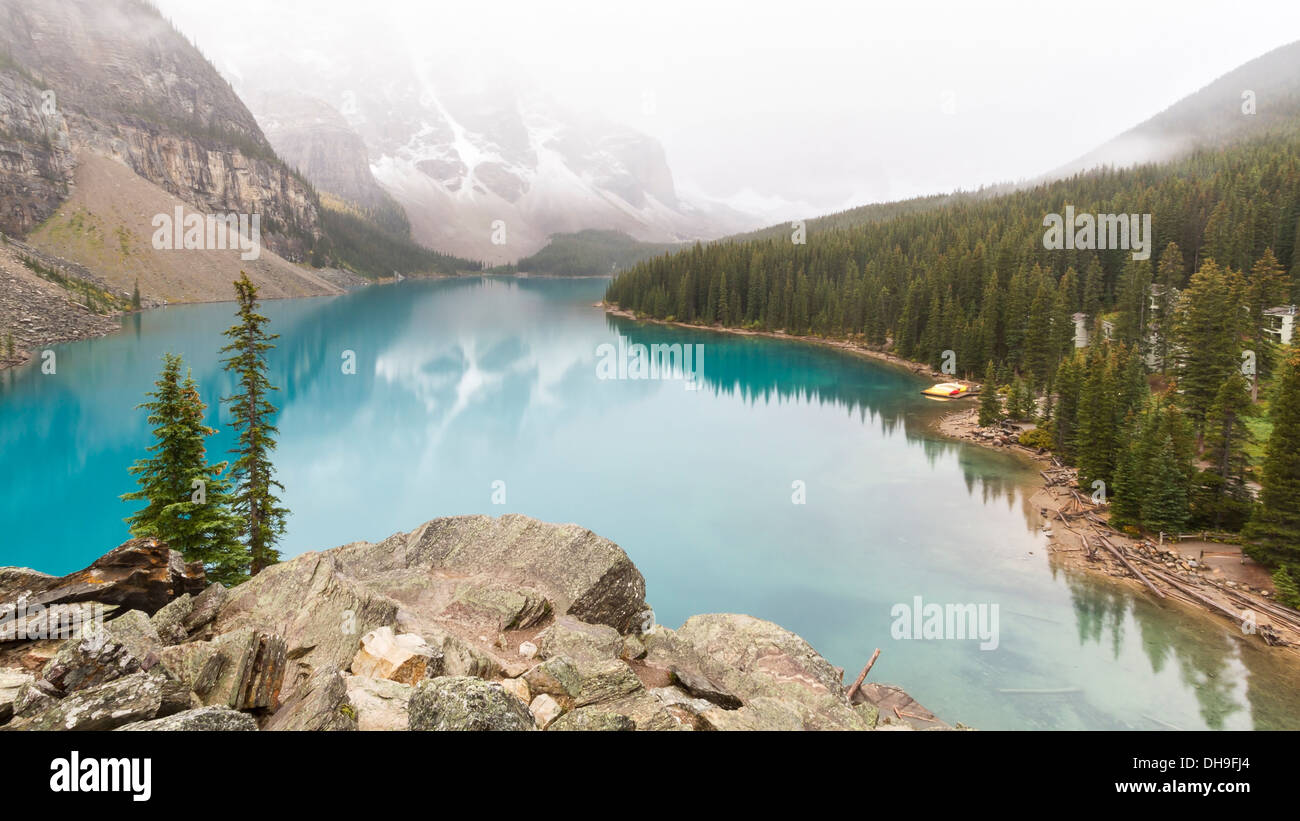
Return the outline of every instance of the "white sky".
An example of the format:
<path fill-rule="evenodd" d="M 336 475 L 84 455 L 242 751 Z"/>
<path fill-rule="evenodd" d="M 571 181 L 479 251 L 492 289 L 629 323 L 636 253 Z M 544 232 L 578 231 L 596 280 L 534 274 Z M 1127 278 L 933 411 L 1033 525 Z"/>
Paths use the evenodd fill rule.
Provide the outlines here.
<path fill-rule="evenodd" d="M 356 35 L 357 51 L 338 58 L 364 61 L 367 49 L 385 47 L 384 33 L 372 40 L 364 32 L 375 29 L 466 64 L 504 66 L 539 84 L 562 102 L 633 126 L 661 139 L 679 188 L 725 199 L 739 195 L 807 203 L 817 211 L 1031 177 L 1070 161 L 1237 66 L 1300 36 L 1300 3 L 1295 0 L 1020 2 L 1016 0 L 861 2 L 822 0 L 653 0 L 633 3 L 616 0 L 432 0 L 223 0 L 154 0 L 218 67 L 243 48 L 290 55 L 324 33 Z"/>

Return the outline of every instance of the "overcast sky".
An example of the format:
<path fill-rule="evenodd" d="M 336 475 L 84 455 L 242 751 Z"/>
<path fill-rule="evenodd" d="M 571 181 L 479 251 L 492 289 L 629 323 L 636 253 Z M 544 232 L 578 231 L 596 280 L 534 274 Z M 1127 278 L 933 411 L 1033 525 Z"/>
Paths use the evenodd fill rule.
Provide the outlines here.
<path fill-rule="evenodd" d="M 816 211 L 1032 177 L 1075 158 L 1246 61 L 1300 37 L 1300 3 L 1295 0 L 1026 2 L 766 0 L 656 0 L 652 2 L 507 0 L 223 0 L 156 0 L 156 5 L 220 67 L 248 47 L 292 57 L 328 33 L 356 32 L 361 49 L 386 48 L 384 38 L 362 39 L 368 29 L 469 64 L 499 66 L 540 84 L 563 103 L 639 128 L 661 140 L 680 190 L 722 198 L 761 198 L 805 204 Z"/>

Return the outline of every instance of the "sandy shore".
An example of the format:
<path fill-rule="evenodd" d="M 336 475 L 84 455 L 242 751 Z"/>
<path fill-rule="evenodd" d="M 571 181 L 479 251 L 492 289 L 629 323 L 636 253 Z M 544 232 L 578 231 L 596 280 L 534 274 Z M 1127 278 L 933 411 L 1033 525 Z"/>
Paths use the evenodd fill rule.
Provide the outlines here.
<path fill-rule="evenodd" d="M 1077 470 L 1060 465 L 1052 456 L 1018 444 L 1013 433 L 978 427 L 978 409 L 968 400 L 938 420 L 935 427 L 941 435 L 995 449 L 1010 450 L 1035 464 L 1041 479 L 1030 498 L 1031 507 L 1038 511 L 1056 565 L 1103 574 L 1146 595 L 1176 601 L 1234 624 L 1268 644 L 1286 648 L 1300 656 L 1300 614 L 1273 601 L 1274 590 L 1268 570 L 1244 556 L 1241 546 L 1193 539 L 1157 541 L 1120 532 L 1109 525 L 1108 505 L 1095 503 L 1090 495 L 1077 488 Z"/>

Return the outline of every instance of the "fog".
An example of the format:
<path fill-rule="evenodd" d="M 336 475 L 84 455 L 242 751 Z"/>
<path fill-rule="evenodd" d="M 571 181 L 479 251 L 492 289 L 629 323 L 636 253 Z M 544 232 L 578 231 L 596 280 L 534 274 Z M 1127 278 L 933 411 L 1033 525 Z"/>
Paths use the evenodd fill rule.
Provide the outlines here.
<path fill-rule="evenodd" d="M 596 2 L 456 2 L 292 0 L 156 0 L 156 5 L 228 76 L 240 83 L 267 84 L 327 64 L 364 74 L 374 57 L 405 54 L 442 65 L 467 90 L 486 75 L 536 85 L 567 106 L 631 126 L 660 140 L 680 192 L 728 201 L 739 207 L 778 216 L 833 211 L 854 205 L 1034 177 L 1070 161 L 1256 56 L 1300 37 L 1300 2 L 1134 2 L 1102 0 L 1085 4 L 1018 2 L 712 2 L 661 0 L 651 4 Z M 384 78 L 368 77 L 356 93 Z"/>

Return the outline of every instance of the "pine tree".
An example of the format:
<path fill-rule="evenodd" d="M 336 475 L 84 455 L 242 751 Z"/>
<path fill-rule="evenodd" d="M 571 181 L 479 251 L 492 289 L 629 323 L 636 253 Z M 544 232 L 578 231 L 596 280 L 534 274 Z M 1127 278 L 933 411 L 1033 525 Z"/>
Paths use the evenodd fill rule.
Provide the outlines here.
<path fill-rule="evenodd" d="M 1172 534 L 1180 534 L 1186 524 L 1188 516 L 1188 502 L 1185 478 L 1178 463 L 1173 439 L 1166 433 L 1151 460 L 1148 486 L 1142 502 L 1142 516 L 1144 525 L 1151 531 Z"/>
<path fill-rule="evenodd" d="M 1177 346 L 1175 369 L 1180 395 L 1198 434 L 1203 433 L 1207 413 L 1220 387 L 1230 374 L 1239 370 L 1243 313 L 1238 299 L 1241 295 L 1234 286 L 1239 283 L 1239 278 L 1208 259 L 1192 277 L 1181 301 L 1175 324 L 1175 335 Z"/>
<path fill-rule="evenodd" d="M 248 561 L 238 540 L 239 522 L 232 512 L 228 480 L 221 478 L 227 464 L 208 465 L 204 440 L 216 431 L 203 423 L 207 409 L 190 374 L 180 380 L 181 356 L 164 355 L 164 367 L 149 401 L 138 407 L 148 411 L 148 423 L 153 426 L 155 443 L 148 448 L 152 456 L 138 460 L 129 470 L 137 479 L 139 490 L 122 495 L 124 501 L 146 501 L 146 506 L 126 519 L 133 537 L 153 536 L 181 553 L 187 561 L 202 561 L 211 580 L 231 584 L 243 580 Z"/>
<path fill-rule="evenodd" d="M 1300 350 L 1293 348 L 1281 368 L 1275 396 L 1272 401 L 1269 414 L 1273 427 L 1265 449 L 1265 455 L 1260 474 L 1260 502 L 1244 534 L 1256 543 L 1246 548 L 1249 555 L 1267 566 L 1286 569 L 1294 578 L 1300 580 Z"/>
<path fill-rule="evenodd" d="M 1266 250 L 1252 268 L 1246 288 L 1246 296 L 1249 318 L 1249 337 L 1255 356 L 1256 371 L 1251 378 L 1251 395 L 1253 400 L 1258 398 L 1258 383 L 1272 376 L 1275 362 L 1274 347 L 1271 336 L 1266 330 L 1265 310 L 1285 303 L 1290 295 L 1291 283 L 1270 248 Z"/>
<path fill-rule="evenodd" d="M 981 389 L 981 395 L 978 413 L 978 423 L 982 428 L 997 424 L 1002 418 L 1002 407 L 998 395 L 996 381 L 996 371 L 991 360 L 987 366 L 983 385 Z"/>
<path fill-rule="evenodd" d="M 141 307 L 141 297 L 139 287 L 138 278 L 134 284 L 131 299 L 131 309 L 138 311 Z"/>
<path fill-rule="evenodd" d="M 269 393 L 279 389 L 271 385 L 267 376 L 266 355 L 279 335 L 267 333 L 265 327 L 269 320 L 257 312 L 257 288 L 243 273 L 235 284 L 239 321 L 224 333 L 231 340 L 220 352 L 229 355 L 222 363 L 236 379 L 238 391 L 222 401 L 231 403 L 233 425 L 238 431 L 237 447 L 231 452 L 237 456 L 230 471 L 236 482 L 233 510 L 243 518 L 243 532 L 251 562 L 250 573 L 254 575 L 279 560 L 274 545 L 284 530 L 288 510 L 282 507 L 275 491 L 284 487 L 275 479 L 270 454 L 276 447 L 275 434 L 279 431 L 272 422 L 277 409 L 269 400 Z"/>
<path fill-rule="evenodd" d="M 1251 386 L 1241 374 L 1233 374 L 1222 385 L 1207 415 L 1204 459 L 1209 465 L 1201 474 L 1193 505 L 1197 522 L 1216 529 L 1239 529 L 1249 515 L 1252 497 L 1247 485 L 1251 465 L 1245 448 L 1254 441 L 1246 420 L 1258 414 L 1250 399 Z"/>

